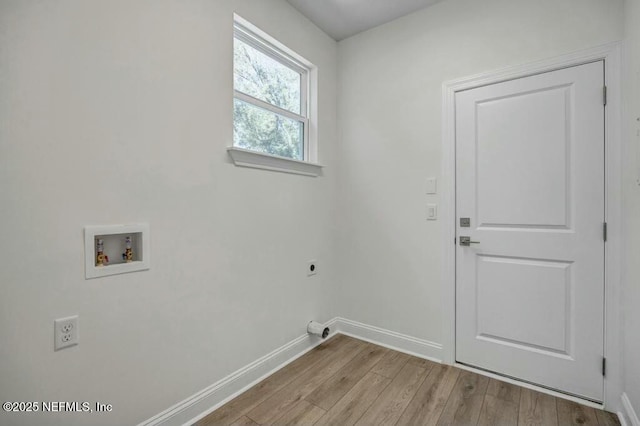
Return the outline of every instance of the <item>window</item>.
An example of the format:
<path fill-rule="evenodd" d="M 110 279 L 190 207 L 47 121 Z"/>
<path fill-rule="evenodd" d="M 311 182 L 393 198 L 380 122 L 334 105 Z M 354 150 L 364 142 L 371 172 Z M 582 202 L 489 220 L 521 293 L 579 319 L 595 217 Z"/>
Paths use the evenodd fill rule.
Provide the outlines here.
<path fill-rule="evenodd" d="M 234 27 L 234 120 L 233 147 L 243 151 L 264 154 L 304 162 L 315 163 L 315 149 L 311 127 L 310 79 L 314 66 L 240 17 L 236 16 Z M 236 157 L 238 150 L 229 149 L 237 165 Z"/>

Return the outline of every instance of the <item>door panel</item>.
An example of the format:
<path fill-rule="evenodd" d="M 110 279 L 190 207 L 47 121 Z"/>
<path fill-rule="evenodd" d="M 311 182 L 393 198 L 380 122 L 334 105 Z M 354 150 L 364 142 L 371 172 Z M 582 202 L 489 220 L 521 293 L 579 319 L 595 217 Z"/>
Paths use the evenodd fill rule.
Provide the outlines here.
<path fill-rule="evenodd" d="M 601 235 L 604 218 L 604 109 L 602 98 L 604 80 L 603 61 L 587 64 L 456 93 L 456 188 L 457 220 L 470 217 L 471 227 L 458 228 L 458 236 L 469 236 L 480 243 L 465 247 L 458 245 L 456 250 L 456 359 L 461 362 L 598 401 L 603 399 L 603 378 L 601 372 L 603 345 L 604 242 Z"/>
<path fill-rule="evenodd" d="M 520 345 L 525 349 L 529 348 L 556 353 L 569 354 L 571 311 L 571 262 L 556 262 L 495 256 L 477 256 L 478 329 L 477 336 L 492 339 L 497 343 L 505 342 Z M 539 321 L 540 315 L 544 317 L 545 321 Z M 503 282 L 508 282 L 509 286 L 504 286 Z"/>
<path fill-rule="evenodd" d="M 477 125 L 477 145 L 478 223 L 483 226 L 552 227 L 567 226 L 568 207 L 565 201 L 567 197 L 569 147 L 571 122 L 570 87 L 562 86 L 529 93 L 521 93 L 502 99 L 490 99 L 476 103 Z M 520 197 L 525 192 L 528 197 Z M 532 109 L 538 113 L 531 114 Z"/>

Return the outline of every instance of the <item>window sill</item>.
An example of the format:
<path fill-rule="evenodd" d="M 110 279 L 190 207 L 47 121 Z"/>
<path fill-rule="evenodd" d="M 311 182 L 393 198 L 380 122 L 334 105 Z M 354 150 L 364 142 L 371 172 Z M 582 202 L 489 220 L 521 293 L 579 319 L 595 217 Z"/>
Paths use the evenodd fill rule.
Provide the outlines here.
<path fill-rule="evenodd" d="M 323 165 L 297 160 L 291 159 L 284 157 L 261 153 L 234 147 L 229 147 L 227 150 L 235 165 L 241 167 L 247 167 L 274 171 L 316 177 L 322 174 Z"/>

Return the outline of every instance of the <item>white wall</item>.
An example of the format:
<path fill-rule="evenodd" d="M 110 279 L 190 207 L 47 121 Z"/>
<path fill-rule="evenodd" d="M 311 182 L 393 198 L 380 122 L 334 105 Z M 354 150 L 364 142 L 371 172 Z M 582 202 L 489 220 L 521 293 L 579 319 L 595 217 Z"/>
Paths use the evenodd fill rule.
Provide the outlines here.
<path fill-rule="evenodd" d="M 442 194 L 425 196 L 426 177 L 441 177 L 441 90 L 442 82 L 512 65 L 543 59 L 621 39 L 623 35 L 623 1 L 619 0 L 486 0 L 447 0 L 421 11 L 343 41 L 339 43 L 339 118 L 341 135 L 338 207 L 341 212 L 338 235 L 341 243 L 339 271 L 343 296 L 340 306 L 341 316 L 439 343 L 442 335 L 441 301 L 442 221 L 426 222 L 426 203 L 442 203 Z"/>
<path fill-rule="evenodd" d="M 625 70 L 624 81 L 625 109 L 623 129 L 626 139 L 624 157 L 625 161 L 623 180 L 624 205 L 623 214 L 623 231 L 626 237 L 625 246 L 623 252 L 627 255 L 624 259 L 623 280 L 624 284 L 624 329 L 625 339 L 623 355 L 624 361 L 624 389 L 637 414 L 640 415 L 640 348 L 640 267 L 638 260 L 640 256 L 640 224 L 637 220 L 640 216 L 640 187 L 637 182 L 640 177 L 640 130 L 640 95 L 640 0 L 626 0 L 625 7 Z"/>
<path fill-rule="evenodd" d="M 1 425 L 133 424 L 145 420 L 304 333 L 308 319 L 326 320 L 334 315 L 327 291 L 334 279 L 333 239 L 336 136 L 336 44 L 282 0 L 69 0 L 51 1 L 1 0 L 0 7 L 0 401 L 99 401 L 114 405 L 109 415 L 51 415 L 45 420 L 35 415 L 0 414 Z M 232 140 L 232 13 L 236 11 L 319 66 L 319 158 L 327 166 L 324 177 L 314 178 L 234 167 L 225 153 Z M 148 222 L 151 227 L 152 267 L 149 271 L 85 281 L 84 275 L 83 225 Z M 80 314 L 80 346 L 53 352 L 53 319 L 74 314 Z M 319 259 L 319 275 L 306 277 L 306 261 Z"/>

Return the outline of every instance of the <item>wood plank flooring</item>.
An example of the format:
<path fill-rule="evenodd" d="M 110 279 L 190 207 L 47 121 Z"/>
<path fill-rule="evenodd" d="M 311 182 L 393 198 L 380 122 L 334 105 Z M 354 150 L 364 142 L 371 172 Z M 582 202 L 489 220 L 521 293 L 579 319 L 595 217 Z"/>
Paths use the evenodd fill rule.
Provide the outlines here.
<path fill-rule="evenodd" d="M 196 423 L 195 426 L 229 425 L 315 425 L 358 426 L 381 425 L 441 425 L 518 426 L 551 425 L 616 426 L 620 424 L 616 415 L 453 367 L 431 362 L 342 335 L 337 335 L 275 373 Z"/>

